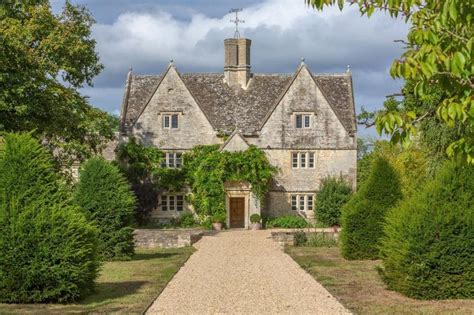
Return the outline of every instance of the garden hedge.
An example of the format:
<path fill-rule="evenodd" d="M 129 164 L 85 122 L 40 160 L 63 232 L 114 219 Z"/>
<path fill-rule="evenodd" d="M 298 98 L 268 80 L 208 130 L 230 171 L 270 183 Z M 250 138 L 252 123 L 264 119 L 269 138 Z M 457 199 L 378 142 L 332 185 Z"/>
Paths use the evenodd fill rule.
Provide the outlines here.
<path fill-rule="evenodd" d="M 349 200 L 352 193 L 352 187 L 341 178 L 327 177 L 322 180 L 320 189 L 317 194 L 315 212 L 316 220 L 326 226 L 340 225 L 341 209 L 348 200 Z"/>
<path fill-rule="evenodd" d="M 136 207 L 136 199 L 128 183 L 117 167 L 99 157 L 94 157 L 87 161 L 80 170 L 80 179 L 74 195 L 74 199 L 75 203 L 85 210 L 88 219 L 94 222 L 98 228 L 99 234 L 99 252 L 104 259 L 113 260 L 125 260 L 131 258 L 134 254 L 133 231 L 132 225 L 134 221 L 134 211 Z"/>
<path fill-rule="evenodd" d="M 7 134 L 4 138 L 4 147 L 0 156 L 0 303 L 67 302 L 77 300 L 92 292 L 99 267 L 96 230 L 86 219 L 79 208 L 70 204 L 69 197 L 54 171 L 51 155 L 28 134 Z"/>
<path fill-rule="evenodd" d="M 379 257 L 379 240 L 383 233 L 383 228 L 384 218 L 387 210 L 391 208 L 401 199 L 402 195 L 399 181 L 397 173 L 387 160 L 381 157 L 378 157 L 373 160 L 369 177 L 343 208 L 342 212 L 341 251 L 343 256 L 347 259 L 375 259 Z"/>
<path fill-rule="evenodd" d="M 448 162 L 439 173 L 437 177 L 426 185 L 419 194 L 413 196 L 389 211 L 383 237 L 381 243 L 381 253 L 384 267 L 382 271 L 383 278 L 390 288 L 414 298 L 427 299 L 474 298 L 474 166 L 466 166 L 457 165 L 453 162 Z"/>

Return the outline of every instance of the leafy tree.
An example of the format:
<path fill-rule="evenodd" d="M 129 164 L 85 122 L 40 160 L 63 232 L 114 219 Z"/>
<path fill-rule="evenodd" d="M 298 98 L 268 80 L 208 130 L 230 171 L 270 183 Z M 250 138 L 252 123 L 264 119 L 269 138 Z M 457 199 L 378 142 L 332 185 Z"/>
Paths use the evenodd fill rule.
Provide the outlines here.
<path fill-rule="evenodd" d="M 416 132 L 420 122 L 435 113 L 440 121 L 451 127 L 461 124 L 467 133 L 459 139 L 452 141 L 447 148 L 448 155 L 461 154 L 469 163 L 474 163 L 474 99 L 473 95 L 474 87 L 473 62 L 474 30 L 473 19 L 474 5 L 473 1 L 457 0 L 402 0 L 398 1 L 386 0 L 352 0 L 351 4 L 359 6 L 360 12 L 370 17 L 377 10 L 388 12 L 394 18 L 403 16 L 411 25 L 405 44 L 406 48 L 401 58 L 394 61 L 391 68 L 390 73 L 393 77 L 401 78 L 414 83 L 414 95 L 422 100 L 430 98 L 429 88 L 434 84 L 438 86 L 442 93 L 441 98 L 433 108 L 414 111 L 400 112 L 396 110 L 387 110 L 377 116 L 376 120 L 377 129 L 379 133 L 383 131 L 392 136 L 393 142 L 409 143 L 410 139 Z M 305 0 L 305 2 L 320 10 L 329 5 L 338 5 L 341 10 L 344 6 L 345 0 Z"/>
<path fill-rule="evenodd" d="M 416 192 L 425 182 L 429 177 L 427 164 L 428 162 L 427 153 L 417 145 L 413 145 L 408 148 L 404 148 L 399 145 L 392 145 L 389 141 L 380 140 L 374 142 L 374 149 L 360 160 L 358 160 L 358 174 L 357 172 L 359 186 L 363 184 L 368 178 L 371 172 L 371 167 L 374 160 L 379 157 L 383 157 L 389 161 L 393 168 L 395 168 L 400 180 L 401 189 L 405 198 Z"/>
<path fill-rule="evenodd" d="M 2 227 L 0 235 L 0 303 L 68 302 L 76 300 L 92 292 L 98 272 L 99 264 L 97 249 L 96 229 L 88 222 L 80 209 L 69 202 L 69 197 L 61 186 L 53 168 L 52 156 L 35 140 L 28 134 L 5 134 L 4 147 L 0 155 L 0 226 Z"/>
<path fill-rule="evenodd" d="M 322 180 L 320 189 L 317 194 L 315 212 L 317 221 L 327 226 L 340 225 L 341 208 L 349 199 L 352 193 L 352 188 L 342 178 L 328 177 Z"/>
<path fill-rule="evenodd" d="M 390 288 L 414 298 L 427 299 L 470 298 L 474 297 L 474 222 L 474 166 L 458 165 L 453 162 L 448 162 L 438 173 L 435 179 L 425 185 L 421 192 L 404 201 L 399 205 L 388 212 L 381 245 L 381 251 L 383 262 L 382 276 Z"/>
<path fill-rule="evenodd" d="M 84 7 L 72 5 L 68 0 L 61 14 L 57 15 L 52 13 L 48 0 L 38 0 L 26 1 L 6 0 L 0 2 L 0 68 L 0 130 L 11 131 L 29 131 L 34 130 L 33 135 L 52 147 L 53 151 L 66 160 L 61 162 L 66 163 L 70 158 L 81 159 L 101 150 L 104 142 L 113 137 L 114 128 L 118 126 L 117 119 L 89 105 L 85 97 L 81 96 L 77 90 L 85 84 L 92 85 L 92 80 L 102 69 L 95 48 L 95 42 L 91 37 L 91 26 L 94 21 L 89 12 Z"/>
<path fill-rule="evenodd" d="M 371 171 L 369 177 L 361 186 L 357 192 L 342 209 L 341 251 L 343 255 L 346 259 L 375 259 L 379 257 L 379 251 L 378 247 L 380 238 L 383 233 L 383 225 L 386 212 L 398 202 L 402 196 L 399 179 L 395 170 L 386 159 L 377 156 L 372 163 Z"/>
<path fill-rule="evenodd" d="M 99 231 L 99 246 L 100 254 L 106 259 L 112 259 L 117 260 L 124 259 L 128 259 L 134 254 L 133 233 L 132 227 L 136 200 L 126 180 L 120 172 L 118 168 L 101 158 L 96 157 L 88 160 L 81 169 L 80 174 L 80 179 L 74 195 L 74 199 L 75 203 L 84 209 L 89 219 L 95 223 Z"/>

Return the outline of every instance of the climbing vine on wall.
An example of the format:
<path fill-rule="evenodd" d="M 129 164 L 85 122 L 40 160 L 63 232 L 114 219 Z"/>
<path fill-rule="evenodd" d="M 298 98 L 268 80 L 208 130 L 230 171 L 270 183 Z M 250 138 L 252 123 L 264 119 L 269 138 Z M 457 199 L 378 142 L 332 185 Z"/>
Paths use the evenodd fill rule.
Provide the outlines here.
<path fill-rule="evenodd" d="M 186 177 L 186 183 L 191 187 L 192 191 L 191 202 L 199 215 L 204 216 L 225 216 L 225 192 L 224 183 L 227 181 L 246 181 L 251 185 L 251 189 L 259 200 L 263 200 L 268 189 L 269 183 L 272 178 L 277 172 L 277 168 L 271 165 L 263 151 L 254 146 L 244 151 L 233 152 L 219 151 L 219 145 L 212 145 L 210 146 L 197 146 L 191 152 L 184 154 L 184 161 Z"/>
<path fill-rule="evenodd" d="M 229 181 L 246 181 L 251 185 L 251 189 L 259 200 L 263 200 L 268 188 L 270 180 L 278 170 L 270 164 L 264 152 L 254 146 L 244 151 L 235 152 L 219 151 L 219 145 L 198 146 L 183 155 L 184 167 L 180 169 L 160 168 L 163 152 L 154 147 L 146 147 L 139 144 L 137 140 L 131 138 L 129 142 L 120 146 L 118 152 L 119 163 L 134 187 L 139 199 L 143 199 L 139 207 L 146 213 L 157 206 L 150 199 L 157 200 L 158 191 L 164 189 L 178 191 L 185 185 L 191 188 L 192 193 L 189 200 L 199 216 L 203 219 L 216 218 L 225 218 L 225 193 L 224 182 Z M 142 190 L 148 191 L 149 183 L 153 186 L 153 194 L 148 193 L 140 198 L 140 194 Z M 141 223 L 146 219 L 142 218 Z"/>

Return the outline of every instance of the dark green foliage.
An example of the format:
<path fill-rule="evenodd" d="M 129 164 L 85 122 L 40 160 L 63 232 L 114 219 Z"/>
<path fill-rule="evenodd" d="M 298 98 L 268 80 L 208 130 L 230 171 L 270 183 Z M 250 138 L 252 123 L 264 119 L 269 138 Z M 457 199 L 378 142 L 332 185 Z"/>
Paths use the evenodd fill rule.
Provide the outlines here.
<path fill-rule="evenodd" d="M 293 234 L 294 238 L 294 246 L 305 246 L 307 242 L 308 241 L 307 236 L 305 232 L 301 230 L 298 230 L 300 231 L 297 231 Z"/>
<path fill-rule="evenodd" d="M 256 213 L 255 213 L 251 215 L 250 218 L 250 222 L 253 223 L 260 223 L 261 219 L 260 215 Z"/>
<path fill-rule="evenodd" d="M 250 183 L 253 191 L 261 201 L 268 189 L 268 185 L 271 179 L 276 172 L 276 168 L 271 165 L 263 151 L 253 146 L 244 151 L 235 152 L 219 151 L 219 145 L 214 145 L 210 146 L 197 146 L 191 152 L 184 155 L 184 171 L 186 175 L 186 182 L 192 189 L 192 196 L 191 201 L 194 207 L 203 220 L 206 216 L 216 217 L 225 222 L 225 192 L 224 183 L 227 181 L 246 181 Z"/>
<path fill-rule="evenodd" d="M 171 222 L 171 226 L 179 228 L 190 228 L 195 227 L 199 225 L 196 221 L 194 215 L 194 214 L 187 212 L 189 213 L 184 213 L 178 217 L 177 218 L 173 218 Z"/>
<path fill-rule="evenodd" d="M 384 217 L 388 209 L 394 206 L 402 196 L 400 185 L 397 173 L 387 160 L 380 157 L 374 159 L 368 179 L 362 185 L 359 190 L 349 201 L 343 208 L 342 213 L 341 249 L 343 256 L 347 259 L 375 259 L 379 257 L 379 240 L 383 232 Z"/>
<path fill-rule="evenodd" d="M 381 244 L 381 251 L 384 267 L 381 272 L 386 283 L 392 289 L 414 298 L 427 299 L 474 298 L 474 166 L 458 166 L 452 161 L 443 167 L 434 180 L 425 185 L 421 192 L 404 201 L 398 206 L 390 210 L 387 216 L 387 222 Z"/>
<path fill-rule="evenodd" d="M 0 302 L 14 303 L 63 302 L 73 301 L 83 297 L 92 291 L 99 266 L 97 247 L 96 229 L 88 222 L 78 207 L 71 205 L 53 170 L 52 156 L 44 149 L 28 134 L 7 134 L 0 157 Z"/>
<path fill-rule="evenodd" d="M 309 225 L 306 220 L 302 217 L 297 215 L 285 215 L 273 218 L 268 218 L 266 221 L 266 227 L 269 228 L 277 227 L 282 228 L 304 228 L 309 226 Z"/>
<path fill-rule="evenodd" d="M 99 244 L 100 254 L 106 259 L 128 259 L 134 254 L 133 235 L 133 227 L 132 229 L 134 211 L 136 206 L 136 200 L 128 184 L 118 168 L 101 158 L 96 157 L 89 160 L 84 164 L 80 172 L 80 180 L 74 195 L 74 200 L 76 204 L 83 208 L 89 219 L 95 223 L 99 231 Z"/>
<path fill-rule="evenodd" d="M 352 193 L 352 188 L 341 178 L 328 177 L 322 180 L 320 188 L 317 194 L 315 210 L 315 213 L 317 221 L 327 226 L 340 225 L 341 208 L 349 199 Z"/>

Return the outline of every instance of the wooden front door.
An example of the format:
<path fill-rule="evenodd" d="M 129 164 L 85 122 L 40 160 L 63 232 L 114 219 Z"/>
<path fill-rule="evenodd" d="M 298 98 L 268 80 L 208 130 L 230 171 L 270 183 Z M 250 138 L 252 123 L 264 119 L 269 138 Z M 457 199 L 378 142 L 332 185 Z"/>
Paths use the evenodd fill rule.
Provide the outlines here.
<path fill-rule="evenodd" d="M 230 228 L 244 228 L 245 226 L 245 198 L 243 197 L 239 197 L 237 198 L 230 198 L 229 203 L 230 208 L 229 211 L 230 215 L 229 220 L 230 224 Z"/>

